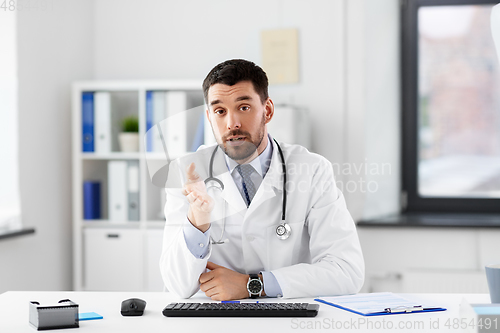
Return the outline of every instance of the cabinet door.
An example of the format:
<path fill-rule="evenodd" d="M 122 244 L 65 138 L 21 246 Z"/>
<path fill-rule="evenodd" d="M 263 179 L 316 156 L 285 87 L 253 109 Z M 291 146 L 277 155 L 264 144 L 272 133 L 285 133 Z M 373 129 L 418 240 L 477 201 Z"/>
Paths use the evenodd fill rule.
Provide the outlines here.
<path fill-rule="evenodd" d="M 99 291 L 140 291 L 144 290 L 143 251 L 142 231 L 138 230 L 94 229 L 84 229 L 84 282 L 85 290 Z"/>
<path fill-rule="evenodd" d="M 161 276 L 159 264 L 162 248 L 163 234 L 163 230 L 148 230 L 147 235 L 147 247 L 146 245 L 147 252 L 146 258 L 147 268 L 147 291 L 154 291 L 156 292 L 164 290 L 164 284 Z"/>

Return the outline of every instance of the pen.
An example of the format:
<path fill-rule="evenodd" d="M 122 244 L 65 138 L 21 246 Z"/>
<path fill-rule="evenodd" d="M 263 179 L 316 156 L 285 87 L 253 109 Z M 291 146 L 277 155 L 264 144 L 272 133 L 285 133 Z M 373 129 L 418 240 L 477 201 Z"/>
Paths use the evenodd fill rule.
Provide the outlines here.
<path fill-rule="evenodd" d="M 391 313 L 406 313 L 418 311 L 424 311 L 423 306 L 419 305 L 417 306 L 412 306 L 408 307 L 404 306 L 400 306 L 391 308 L 387 308 L 383 310 L 386 312 Z"/>

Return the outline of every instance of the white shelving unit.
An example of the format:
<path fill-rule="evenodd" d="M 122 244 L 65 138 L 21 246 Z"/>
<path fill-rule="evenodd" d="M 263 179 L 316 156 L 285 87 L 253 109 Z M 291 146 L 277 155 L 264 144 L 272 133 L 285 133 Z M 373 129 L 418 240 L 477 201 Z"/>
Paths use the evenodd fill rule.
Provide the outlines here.
<path fill-rule="evenodd" d="M 201 88 L 201 81 L 171 81 L 95 81 L 75 82 L 72 87 L 73 141 L 72 145 L 73 157 L 73 278 L 74 290 L 159 291 L 163 290 L 158 264 L 161 251 L 164 222 L 160 215 L 164 205 L 161 201 L 161 189 L 153 186 L 149 177 L 143 138 L 146 133 L 146 92 L 151 91 L 186 91 L 191 105 L 203 103 L 203 94 Z M 107 166 L 109 161 L 139 161 L 139 208 L 140 216 L 139 221 L 109 221 L 107 209 Z M 111 96 L 112 133 L 113 139 L 111 152 L 105 153 L 82 152 L 82 92 L 109 92 Z M 116 127 L 122 118 L 131 115 L 136 115 L 139 120 L 140 151 L 136 153 L 126 153 L 118 151 Z M 84 180 L 97 180 L 101 182 L 101 204 L 102 218 L 98 220 L 84 220 L 83 215 L 83 184 Z"/>

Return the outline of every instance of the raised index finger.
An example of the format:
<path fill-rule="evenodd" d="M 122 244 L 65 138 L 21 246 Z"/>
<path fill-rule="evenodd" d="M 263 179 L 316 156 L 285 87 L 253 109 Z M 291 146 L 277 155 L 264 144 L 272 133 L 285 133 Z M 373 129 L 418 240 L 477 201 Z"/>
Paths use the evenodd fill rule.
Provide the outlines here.
<path fill-rule="evenodd" d="M 189 183 L 198 182 L 200 178 L 198 174 L 195 170 L 195 164 L 193 163 L 191 163 L 187 168 L 186 170 L 187 180 Z"/>

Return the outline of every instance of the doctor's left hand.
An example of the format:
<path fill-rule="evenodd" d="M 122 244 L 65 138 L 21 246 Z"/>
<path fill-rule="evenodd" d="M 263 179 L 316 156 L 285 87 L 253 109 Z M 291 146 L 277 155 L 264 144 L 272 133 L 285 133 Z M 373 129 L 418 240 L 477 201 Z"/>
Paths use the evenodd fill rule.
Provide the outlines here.
<path fill-rule="evenodd" d="M 250 275 L 242 274 L 211 262 L 208 262 L 206 267 L 212 271 L 201 274 L 199 280 L 201 285 L 200 288 L 205 294 L 213 300 L 222 301 L 248 298 L 249 295 L 246 286 Z"/>

